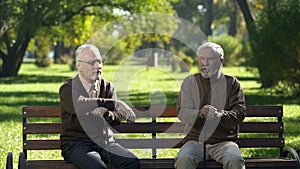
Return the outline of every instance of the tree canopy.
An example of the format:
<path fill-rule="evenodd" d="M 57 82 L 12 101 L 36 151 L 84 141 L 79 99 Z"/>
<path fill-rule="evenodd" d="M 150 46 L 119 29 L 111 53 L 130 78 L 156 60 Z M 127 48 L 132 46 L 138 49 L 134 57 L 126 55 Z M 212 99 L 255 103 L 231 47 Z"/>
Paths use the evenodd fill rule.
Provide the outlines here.
<path fill-rule="evenodd" d="M 37 35 L 44 35 L 44 38 L 59 38 L 64 40 L 68 39 L 78 43 L 85 41 L 87 37 L 93 33 L 92 27 L 88 27 L 86 22 L 93 22 L 93 24 L 103 24 L 116 18 L 121 14 L 126 14 L 147 12 L 156 11 L 154 12 L 172 13 L 172 7 L 169 0 L 162 0 L 158 1 L 150 0 L 138 0 L 131 2 L 124 0 L 84 0 L 80 1 L 66 0 L 8 0 L 0 2 L 1 15 L 0 18 L 0 57 L 2 60 L 2 67 L 0 71 L 0 77 L 16 76 L 17 75 L 24 56 L 30 42 Z"/>

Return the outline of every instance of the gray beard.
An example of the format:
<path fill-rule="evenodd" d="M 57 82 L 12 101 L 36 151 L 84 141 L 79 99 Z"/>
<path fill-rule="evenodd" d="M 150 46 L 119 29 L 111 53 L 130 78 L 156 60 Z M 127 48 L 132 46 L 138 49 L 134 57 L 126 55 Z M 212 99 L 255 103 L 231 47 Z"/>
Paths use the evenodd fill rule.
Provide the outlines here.
<path fill-rule="evenodd" d="M 211 77 L 210 76 L 208 72 L 203 73 L 205 72 L 200 72 L 203 77 L 207 79 L 207 78 Z"/>

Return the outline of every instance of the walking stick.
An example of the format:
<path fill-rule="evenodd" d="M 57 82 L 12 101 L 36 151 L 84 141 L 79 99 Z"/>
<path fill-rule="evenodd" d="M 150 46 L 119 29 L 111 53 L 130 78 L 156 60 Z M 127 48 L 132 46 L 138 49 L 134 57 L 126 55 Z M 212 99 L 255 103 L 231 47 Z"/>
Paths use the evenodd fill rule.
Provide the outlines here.
<path fill-rule="evenodd" d="M 108 164 L 109 164 L 108 168 L 111 169 L 112 169 L 112 166 L 110 158 L 109 142 L 108 131 L 108 127 L 105 120 L 103 118 L 104 128 L 105 126 L 106 138 L 106 146 L 108 158 Z"/>
<path fill-rule="evenodd" d="M 203 142 L 203 169 L 206 169 L 206 142 Z"/>

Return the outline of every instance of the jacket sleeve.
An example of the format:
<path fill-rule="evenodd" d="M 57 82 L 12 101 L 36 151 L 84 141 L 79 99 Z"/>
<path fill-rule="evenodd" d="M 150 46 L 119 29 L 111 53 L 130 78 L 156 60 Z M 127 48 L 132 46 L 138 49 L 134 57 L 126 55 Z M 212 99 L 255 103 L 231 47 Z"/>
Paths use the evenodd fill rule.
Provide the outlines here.
<path fill-rule="evenodd" d="M 113 99 L 111 100 L 117 99 L 116 94 L 112 85 L 104 85 L 106 86 L 103 90 L 104 95 L 103 96 L 102 94 L 103 98 L 90 98 L 86 95 L 85 94 L 82 87 L 78 84 L 73 81 L 75 80 L 70 80 L 65 83 L 59 90 L 60 100 L 61 107 L 67 112 L 72 114 L 76 114 L 78 116 L 85 116 L 89 114 L 94 114 L 92 115 L 99 116 L 99 115 L 93 112 L 93 110 L 101 106 L 105 107 L 98 102 L 104 98 Z M 108 105 L 110 105 L 109 111 L 104 114 L 104 118 L 109 124 L 113 125 L 117 125 L 121 123 L 122 116 L 121 115 L 116 107 L 115 105 L 113 109 L 112 103 Z"/>
<path fill-rule="evenodd" d="M 227 83 L 227 89 L 228 93 L 227 100 L 227 105 L 224 110 L 221 111 L 222 117 L 221 115 L 220 125 L 226 128 L 232 128 L 241 124 L 245 117 L 246 113 L 245 97 L 239 82 L 236 78 L 232 78 L 234 79 L 229 83 Z"/>

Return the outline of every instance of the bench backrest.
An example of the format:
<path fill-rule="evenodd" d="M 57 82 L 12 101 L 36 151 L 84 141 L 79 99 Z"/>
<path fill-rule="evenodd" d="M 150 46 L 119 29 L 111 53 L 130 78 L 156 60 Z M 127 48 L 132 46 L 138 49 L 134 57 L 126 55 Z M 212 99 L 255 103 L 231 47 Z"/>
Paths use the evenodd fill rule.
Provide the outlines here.
<path fill-rule="evenodd" d="M 156 158 L 158 149 L 171 148 L 179 148 L 177 144 L 181 141 L 184 136 L 183 132 L 184 126 L 176 117 L 176 106 L 169 106 L 165 108 L 155 107 L 135 107 L 134 110 L 137 116 L 137 121 L 134 123 L 124 123 L 120 126 L 114 128 L 117 141 L 124 146 L 131 149 L 150 149 L 152 152 L 152 158 Z M 283 110 L 282 106 L 247 106 L 247 116 L 246 118 L 240 127 L 240 136 L 239 140 L 241 148 L 250 148 L 270 147 L 279 149 L 279 156 L 283 157 L 284 140 L 283 135 L 283 121 L 282 123 Z M 34 135 L 39 135 L 43 134 L 52 135 L 58 135 L 60 132 L 61 123 L 60 118 L 60 108 L 57 106 L 31 106 L 27 107 L 23 107 L 23 111 L 22 115 L 23 121 L 23 151 L 27 158 L 27 150 L 60 150 L 60 143 L 59 138 L 51 139 L 52 137 L 45 139 L 45 137 L 34 137 Z M 251 137 L 244 137 L 242 133 L 252 133 Z M 262 118 L 261 121 L 257 119 Z"/>

